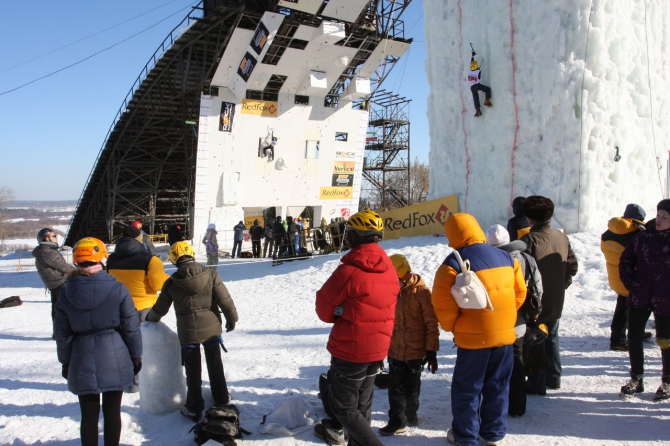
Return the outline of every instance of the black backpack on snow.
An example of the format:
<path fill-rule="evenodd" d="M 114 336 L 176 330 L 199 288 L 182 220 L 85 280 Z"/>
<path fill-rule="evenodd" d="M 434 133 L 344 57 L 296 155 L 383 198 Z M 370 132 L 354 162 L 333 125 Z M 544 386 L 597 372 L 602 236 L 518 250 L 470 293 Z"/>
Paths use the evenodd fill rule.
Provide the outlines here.
<path fill-rule="evenodd" d="M 0 301 L 0 308 L 6 308 L 23 305 L 21 300 L 19 296 L 11 296 Z"/>
<path fill-rule="evenodd" d="M 251 433 L 240 427 L 239 418 L 239 411 L 236 406 L 231 404 L 225 405 L 217 405 L 215 404 L 205 412 L 205 417 L 192 428 L 191 431 L 195 433 L 195 441 L 198 445 L 202 445 L 211 439 L 222 444 L 224 446 L 237 446 L 235 439 L 241 439 L 243 434 L 249 435 Z"/>

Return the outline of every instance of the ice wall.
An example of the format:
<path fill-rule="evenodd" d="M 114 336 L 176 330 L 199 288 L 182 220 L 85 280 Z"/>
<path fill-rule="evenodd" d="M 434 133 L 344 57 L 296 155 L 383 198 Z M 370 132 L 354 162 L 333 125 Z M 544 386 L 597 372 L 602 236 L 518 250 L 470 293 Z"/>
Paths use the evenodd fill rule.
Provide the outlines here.
<path fill-rule="evenodd" d="M 424 0 L 424 28 L 427 53 L 426 70 L 431 89 L 428 105 L 431 145 L 430 156 L 430 199 L 458 192 L 460 209 L 475 215 L 483 226 L 509 219 L 514 196 L 537 194 L 552 198 L 556 206 L 556 219 L 568 232 L 605 229 L 607 218 L 621 215 L 627 203 L 634 202 L 643 206 L 651 219 L 655 214 L 655 204 L 667 194 L 668 139 L 670 128 L 668 121 L 668 53 L 670 49 L 670 1 L 658 0 Z M 482 107 L 483 116 L 477 119 L 466 75 L 470 60 L 470 42 L 474 45 L 483 73 L 482 83 L 491 87 L 493 108 Z M 620 161 L 615 162 L 615 145 L 619 147 Z"/>

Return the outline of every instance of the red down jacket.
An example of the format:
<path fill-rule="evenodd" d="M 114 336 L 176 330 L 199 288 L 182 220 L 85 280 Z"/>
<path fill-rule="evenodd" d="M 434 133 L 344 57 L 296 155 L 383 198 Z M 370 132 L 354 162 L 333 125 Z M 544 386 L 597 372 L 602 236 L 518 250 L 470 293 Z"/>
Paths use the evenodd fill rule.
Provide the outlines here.
<path fill-rule="evenodd" d="M 355 363 L 365 363 L 383 360 L 387 356 L 394 324 L 395 306 L 399 289 L 399 283 L 396 272 L 391 261 L 383 249 L 375 243 L 358 246 L 341 258 L 341 264 L 316 294 L 316 313 L 321 320 L 328 323 L 334 323 L 327 346 L 328 351 L 336 358 Z M 340 305 L 344 306 L 342 316 L 336 316 L 333 311 Z"/>

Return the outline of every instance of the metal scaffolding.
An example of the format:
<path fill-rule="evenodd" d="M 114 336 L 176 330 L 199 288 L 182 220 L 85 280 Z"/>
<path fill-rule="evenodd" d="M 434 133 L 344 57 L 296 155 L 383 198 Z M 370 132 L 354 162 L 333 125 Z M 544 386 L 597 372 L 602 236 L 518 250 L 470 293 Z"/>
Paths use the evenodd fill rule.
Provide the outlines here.
<path fill-rule="evenodd" d="M 298 47 L 305 43 L 292 37 L 300 24 L 318 26 L 324 19 L 319 14 L 329 4 L 325 0 L 316 14 L 308 14 L 279 6 L 279 0 L 203 0 L 165 39 L 143 69 L 124 100 L 110 127 L 78 203 L 65 243 L 72 247 L 81 237 L 92 236 L 111 244 L 122 235 L 123 228 L 134 220 L 141 220 L 148 233 L 164 232 L 170 224 L 180 224 L 187 240 L 193 236 L 191 225 L 195 184 L 195 164 L 200 100 L 202 93 L 217 95 L 217 88 L 210 86 L 213 76 L 234 30 L 238 27 L 254 30 L 265 11 L 278 12 L 286 16 L 263 62 L 268 63 L 279 57 L 287 47 Z M 346 23 L 347 37 L 336 44 L 358 48 L 358 53 L 350 62 L 325 99 L 326 104 L 336 107 L 338 99 L 361 66 L 384 38 L 410 43 L 403 39 L 404 27 L 399 17 L 412 0 L 371 0 L 354 23 Z M 385 56 L 371 80 L 371 88 L 374 93 L 400 57 Z M 270 90 L 263 92 L 263 97 L 278 93 Z"/>
<path fill-rule="evenodd" d="M 409 100 L 381 89 L 370 101 L 370 117 L 366 141 L 363 174 L 362 196 L 364 201 L 376 208 L 381 209 L 401 207 L 411 204 L 410 195 L 410 143 Z"/>

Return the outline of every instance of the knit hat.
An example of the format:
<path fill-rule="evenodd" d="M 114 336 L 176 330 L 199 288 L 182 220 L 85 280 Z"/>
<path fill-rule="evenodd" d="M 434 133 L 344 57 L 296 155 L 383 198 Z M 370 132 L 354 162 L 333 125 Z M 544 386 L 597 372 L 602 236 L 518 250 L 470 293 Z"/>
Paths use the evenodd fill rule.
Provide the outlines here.
<path fill-rule="evenodd" d="M 670 213 L 670 199 L 664 199 L 659 202 L 657 206 L 657 211 L 662 210 L 666 211 L 666 212 Z"/>
<path fill-rule="evenodd" d="M 646 213 L 642 207 L 636 204 L 631 203 L 626 206 L 623 218 L 628 218 L 643 221 L 646 215 Z"/>
<path fill-rule="evenodd" d="M 216 229 L 216 225 L 214 223 L 210 223 L 210 225 L 209 223 L 207 229 Z"/>
<path fill-rule="evenodd" d="M 496 246 L 508 244 L 510 241 L 509 233 L 504 227 L 498 224 L 496 224 L 488 228 L 486 232 L 486 237 L 487 243 L 493 246 Z"/>
<path fill-rule="evenodd" d="M 142 236 L 141 231 L 134 226 L 130 225 L 125 227 L 123 231 L 123 235 L 129 237 L 133 238 L 139 241 L 142 241 Z"/>
<path fill-rule="evenodd" d="M 554 211 L 554 203 L 548 198 L 541 196 L 530 196 L 526 198 L 523 207 L 525 215 L 528 219 L 538 222 L 548 221 L 552 218 Z"/>

